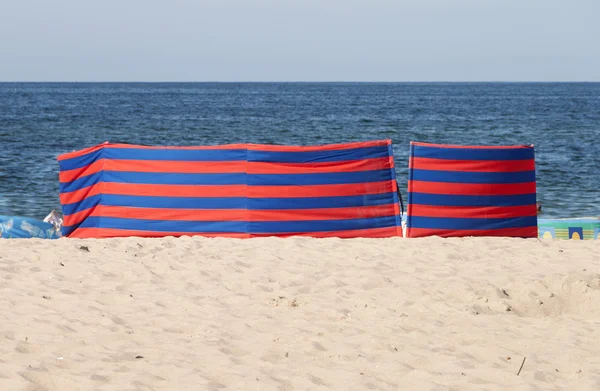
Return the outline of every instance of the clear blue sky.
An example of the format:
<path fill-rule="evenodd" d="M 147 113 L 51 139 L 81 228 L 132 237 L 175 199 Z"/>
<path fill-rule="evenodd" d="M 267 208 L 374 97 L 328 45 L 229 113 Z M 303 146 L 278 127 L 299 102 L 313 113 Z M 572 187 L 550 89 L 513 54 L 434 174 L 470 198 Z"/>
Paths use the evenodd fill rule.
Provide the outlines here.
<path fill-rule="evenodd" d="M 160 0 L 0 0 L 0 81 L 600 81 L 600 0 Z"/>

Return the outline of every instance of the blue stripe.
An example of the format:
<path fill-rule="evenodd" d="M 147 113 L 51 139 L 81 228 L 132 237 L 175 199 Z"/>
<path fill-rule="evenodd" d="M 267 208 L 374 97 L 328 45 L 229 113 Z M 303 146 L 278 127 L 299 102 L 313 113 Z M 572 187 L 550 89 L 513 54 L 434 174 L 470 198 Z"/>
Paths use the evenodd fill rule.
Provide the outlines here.
<path fill-rule="evenodd" d="M 454 160 L 523 160 L 534 159 L 534 148 L 495 149 L 491 148 L 446 148 L 412 145 L 411 147 L 413 156 L 417 157 Z"/>
<path fill-rule="evenodd" d="M 116 195 L 106 194 L 91 196 L 79 202 L 62 205 L 63 215 L 71 215 L 90 208 L 96 205 L 117 206 L 146 208 L 177 209 L 246 209 L 252 210 L 303 209 L 338 208 L 347 207 L 372 206 L 390 204 L 393 193 L 369 194 L 368 195 L 306 198 L 257 198 L 231 197 L 206 198 L 200 197 L 167 197 L 145 196 Z"/>
<path fill-rule="evenodd" d="M 130 160 L 176 161 L 186 161 L 195 162 L 242 161 L 246 160 L 247 154 L 247 149 L 207 150 L 169 149 L 147 149 L 125 148 L 112 148 L 108 147 L 82 156 L 60 161 L 59 164 L 61 171 L 84 167 L 90 164 L 95 160 L 101 157 L 109 159 Z"/>
<path fill-rule="evenodd" d="M 150 220 L 104 217 L 88 217 L 78 228 L 97 228 L 120 229 L 166 232 L 211 233 L 295 233 L 336 231 L 391 227 L 395 227 L 396 216 L 384 217 L 344 220 L 285 221 L 281 222 L 263 222 L 211 221 L 180 221 Z"/>
<path fill-rule="evenodd" d="M 171 173 L 135 172 L 103 171 L 77 179 L 71 182 L 61 183 L 59 187 L 61 193 L 74 191 L 91 185 L 98 182 L 114 182 L 134 184 L 188 185 L 239 185 L 243 184 L 256 185 L 310 185 L 333 184 L 349 184 L 392 180 L 392 169 L 379 170 L 336 173 L 292 174 L 256 174 L 234 173 L 205 173 L 201 174 L 191 173 Z"/>
<path fill-rule="evenodd" d="M 389 157 L 388 146 L 381 146 L 321 151 L 286 152 L 266 151 L 249 151 L 245 149 L 210 150 L 162 149 L 113 148 L 109 147 L 81 156 L 65 160 L 59 162 L 60 170 L 62 171 L 85 167 L 101 157 L 111 159 L 130 160 L 187 161 L 193 162 L 206 161 L 214 162 L 223 161 L 243 161 L 247 159 L 252 162 L 310 163 L 317 162 L 332 162 L 348 160 Z"/>
<path fill-rule="evenodd" d="M 536 203 L 536 193 L 517 195 L 494 195 L 490 196 L 474 195 L 444 195 L 423 193 L 411 192 L 409 195 L 409 204 L 429 205 L 440 206 L 472 206 L 476 207 L 481 206 L 517 206 L 532 205 Z"/>
<path fill-rule="evenodd" d="M 199 150 L 183 149 L 146 149 L 124 148 L 107 148 L 105 157 L 109 159 L 122 160 L 142 160 L 165 161 L 179 161 L 202 162 L 235 161 L 245 161 L 247 157 L 247 149 L 223 149 L 217 150 L 203 149 Z"/>
<path fill-rule="evenodd" d="M 100 182 L 103 177 L 103 172 L 101 171 L 96 173 L 82 177 L 81 177 L 70 182 L 59 182 L 59 192 L 64 193 L 73 191 L 88 187 Z"/>
<path fill-rule="evenodd" d="M 266 162 L 289 163 L 304 163 L 327 162 L 332 162 L 350 160 L 357 160 L 375 158 L 390 157 L 387 145 L 367 147 L 335 150 L 315 151 L 290 152 L 264 151 L 248 150 L 248 162 Z"/>
<path fill-rule="evenodd" d="M 71 215 L 76 213 L 90 208 L 100 204 L 103 197 L 106 197 L 106 195 L 95 195 L 86 198 L 79 202 L 67 204 L 62 204 L 62 209 L 63 215 Z"/>
<path fill-rule="evenodd" d="M 511 172 L 467 172 L 445 171 L 432 170 L 412 169 L 412 180 L 432 182 L 454 183 L 477 184 L 507 184 L 516 183 L 535 182 L 535 171 Z"/>
<path fill-rule="evenodd" d="M 58 160 L 59 166 L 59 170 L 64 171 L 84 167 L 89 165 L 103 156 L 105 149 L 101 149 L 78 157 L 65 160 Z"/>
<path fill-rule="evenodd" d="M 451 218 L 431 217 L 411 216 L 408 221 L 409 227 L 414 228 L 439 229 L 460 230 L 487 230 L 511 228 L 517 228 L 537 226 L 537 216 L 529 216 L 514 218 Z"/>
<path fill-rule="evenodd" d="M 247 229 L 247 223 L 242 221 L 179 221 L 157 220 L 148 220 L 124 218 L 104 217 L 89 217 L 80 224 L 79 228 L 99 228 L 122 229 L 148 231 L 169 232 L 187 232 L 191 233 L 195 232 L 208 233 L 246 233 Z"/>
<path fill-rule="evenodd" d="M 69 235 L 78 228 L 80 224 L 76 224 L 78 225 L 70 226 L 64 226 L 64 224 L 61 228 L 61 234 L 64 238 L 65 237 Z"/>
<path fill-rule="evenodd" d="M 284 210 L 305 209 L 339 208 L 348 207 L 374 206 L 391 204 L 393 199 L 392 197 L 394 193 L 382 193 L 375 194 L 352 196 L 318 197 L 298 198 L 248 198 L 248 210 L 276 210 L 280 209 Z"/>
<path fill-rule="evenodd" d="M 84 210 L 97 205 L 146 208 L 177 209 L 246 209 L 246 198 L 242 197 L 216 197 L 212 198 L 176 197 L 135 196 L 123 195 L 101 194 L 89 197 L 79 202 L 63 205 L 63 215 L 70 215 Z"/>

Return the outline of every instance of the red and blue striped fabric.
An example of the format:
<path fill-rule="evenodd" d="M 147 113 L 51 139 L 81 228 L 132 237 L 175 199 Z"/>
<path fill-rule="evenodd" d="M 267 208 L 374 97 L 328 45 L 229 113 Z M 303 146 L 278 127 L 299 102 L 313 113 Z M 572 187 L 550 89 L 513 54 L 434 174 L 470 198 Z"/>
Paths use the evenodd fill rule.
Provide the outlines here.
<path fill-rule="evenodd" d="M 108 143 L 59 156 L 60 199 L 64 216 L 63 236 L 76 238 L 97 238 L 131 236 L 155 237 L 193 235 L 243 238 L 264 236 L 363 237 L 401 236 L 400 212 L 391 140 L 304 147 L 244 144 L 202 147 L 153 147 Z"/>
<path fill-rule="evenodd" d="M 533 146 L 466 146 L 444 145 L 411 142 L 409 168 L 407 223 L 406 236 L 411 238 L 429 236 L 455 237 L 481 236 L 537 237 L 536 185 L 534 151 Z"/>

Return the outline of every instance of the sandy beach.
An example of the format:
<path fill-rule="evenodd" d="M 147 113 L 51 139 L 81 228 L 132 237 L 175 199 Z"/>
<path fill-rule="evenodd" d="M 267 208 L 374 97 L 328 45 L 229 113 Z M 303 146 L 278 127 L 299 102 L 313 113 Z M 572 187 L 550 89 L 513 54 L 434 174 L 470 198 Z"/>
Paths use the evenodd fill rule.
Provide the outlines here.
<path fill-rule="evenodd" d="M 327 390 L 401 390 L 600 390 L 600 247 L 598 242 L 549 241 L 495 238 L 437 239 L 312 239 L 308 238 L 233 240 L 183 237 L 159 239 L 59 240 L 0 240 L 0 390 Z"/>

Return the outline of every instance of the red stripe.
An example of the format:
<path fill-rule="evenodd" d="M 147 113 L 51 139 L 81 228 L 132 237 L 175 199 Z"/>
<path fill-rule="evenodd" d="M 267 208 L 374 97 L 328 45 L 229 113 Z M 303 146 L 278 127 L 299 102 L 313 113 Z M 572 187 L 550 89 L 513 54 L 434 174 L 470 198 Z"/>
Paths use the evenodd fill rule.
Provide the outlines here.
<path fill-rule="evenodd" d="M 243 210 L 221 210 L 219 215 L 219 210 L 178 209 L 139 208 L 101 205 L 97 205 L 93 207 L 70 215 L 63 216 L 65 226 L 73 226 L 80 223 L 89 217 L 109 217 L 157 220 L 208 221 L 243 221 L 247 216 L 247 211 Z"/>
<path fill-rule="evenodd" d="M 70 182 L 76 179 L 102 171 L 135 172 L 187 173 L 242 173 L 247 172 L 251 174 L 284 174 L 307 173 L 350 172 L 386 169 L 394 167 L 393 159 L 390 157 L 334 162 L 306 163 L 274 163 L 235 161 L 221 162 L 192 162 L 170 161 L 134 160 L 100 159 L 87 166 L 71 170 L 59 172 L 59 180 L 63 183 Z"/>
<path fill-rule="evenodd" d="M 67 226 L 71 226 L 76 225 L 82 222 L 88 217 L 92 216 L 101 205 L 96 205 L 92 207 L 75 213 L 70 215 L 63 215 L 63 225 Z"/>
<path fill-rule="evenodd" d="M 511 172 L 530 171 L 535 170 L 535 159 L 505 161 L 485 160 L 452 160 L 418 157 L 414 157 L 410 162 L 409 168 L 416 169 L 452 171 L 469 172 Z"/>
<path fill-rule="evenodd" d="M 181 150 L 216 150 L 245 149 L 259 151 L 305 152 L 306 151 L 325 151 L 349 149 L 391 145 L 391 140 L 378 140 L 366 142 L 358 142 L 338 144 L 333 144 L 318 146 L 284 146 L 256 144 L 236 144 L 209 146 L 147 146 L 124 144 L 111 144 L 107 142 L 88 148 L 68 153 L 62 154 L 56 158 L 60 161 L 84 155 L 102 148 L 119 148 L 142 149 L 158 149 Z"/>
<path fill-rule="evenodd" d="M 535 146 L 533 144 L 527 145 L 503 146 L 480 146 L 458 145 L 435 144 L 420 142 L 411 141 L 410 144 L 413 145 L 420 146 L 435 147 L 446 148 L 469 149 L 504 149 L 527 148 L 531 148 Z"/>
<path fill-rule="evenodd" d="M 70 192 L 59 193 L 59 200 L 62 205 L 73 203 L 81 201 L 88 197 L 90 197 L 102 193 L 102 187 L 105 183 L 101 182 L 90 186 Z"/>
<path fill-rule="evenodd" d="M 251 211 L 240 209 L 219 209 L 215 210 L 203 209 L 164 209 L 111 206 L 101 205 L 70 215 L 64 216 L 64 225 L 71 226 L 78 224 L 86 218 L 91 216 L 157 220 L 182 221 L 248 221 L 252 222 L 263 221 L 296 221 L 319 220 L 337 220 L 391 216 L 395 216 L 395 209 L 393 204 L 386 205 L 340 208 L 306 209 L 286 210 L 255 210 Z"/>
<path fill-rule="evenodd" d="M 70 182 L 81 177 L 93 174 L 102 171 L 133 172 L 150 172 L 173 173 L 243 173 L 246 169 L 246 163 L 242 161 L 216 162 L 192 162 L 170 161 L 136 160 L 100 159 L 87 166 L 71 170 L 61 171 L 59 175 L 59 180 L 63 183 Z"/>
<path fill-rule="evenodd" d="M 419 205 L 412 205 L 411 216 L 436 217 L 461 218 L 509 218 L 531 216 L 537 215 L 537 209 L 535 204 L 522 206 L 490 207 L 473 207 L 451 206 L 441 206 Z"/>
<path fill-rule="evenodd" d="M 286 233 L 274 235 L 272 234 L 257 234 L 253 235 L 234 233 L 197 233 L 175 232 L 164 232 L 133 230 L 110 229 L 104 228 L 80 228 L 71 233 L 68 238 L 100 238 L 123 237 L 129 237 L 133 236 L 140 237 L 163 237 L 172 236 L 176 237 L 185 236 L 220 237 L 235 238 L 264 237 L 282 237 L 305 236 L 317 238 L 380 238 L 401 236 L 401 231 L 399 227 L 387 227 L 383 228 L 341 231 L 305 233 Z"/>
<path fill-rule="evenodd" d="M 408 192 L 435 194 L 458 195 L 508 195 L 529 194 L 536 193 L 536 182 L 530 182 L 511 184 L 476 184 L 454 183 L 436 182 L 416 181 L 409 181 L 408 188 Z"/>
<path fill-rule="evenodd" d="M 298 186 L 257 186 L 235 185 L 168 185 L 134 184 L 110 182 L 100 182 L 88 187 L 71 192 L 60 194 L 60 201 L 62 205 L 78 202 L 90 196 L 101 194 L 172 197 L 234 197 L 267 198 L 321 197 L 332 196 L 350 196 L 355 195 L 378 194 L 396 191 L 396 181 L 391 181 L 372 182 L 356 184 L 322 185 Z"/>
<path fill-rule="evenodd" d="M 280 210 L 252 210 L 249 214 L 249 221 L 257 222 L 260 221 L 301 221 L 316 220 L 315 224 L 319 220 L 339 220 L 395 216 L 395 211 L 394 204 L 386 205 L 364 206 L 358 207 L 334 208 L 310 209 Z"/>
<path fill-rule="evenodd" d="M 513 228 L 509 228 L 494 230 L 451 230 L 437 229 L 415 228 L 407 228 L 407 238 L 415 238 L 431 236 L 452 237 L 484 236 L 491 236 L 498 237 L 496 236 L 509 237 L 538 237 L 538 232 L 537 227 L 533 226 L 534 227 Z"/>
<path fill-rule="evenodd" d="M 248 162 L 247 171 L 250 174 L 292 174 L 307 173 L 352 172 L 387 169 L 394 168 L 394 162 L 392 157 L 375 158 L 347 161 L 331 162 L 309 163 L 275 163 L 253 162 Z"/>

